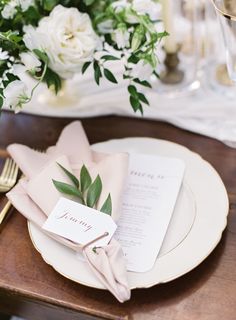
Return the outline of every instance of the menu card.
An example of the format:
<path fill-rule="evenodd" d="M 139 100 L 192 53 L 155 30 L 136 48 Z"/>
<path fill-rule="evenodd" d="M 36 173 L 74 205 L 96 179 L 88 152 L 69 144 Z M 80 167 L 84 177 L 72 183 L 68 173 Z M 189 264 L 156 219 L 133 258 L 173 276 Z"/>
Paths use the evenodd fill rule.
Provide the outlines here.
<path fill-rule="evenodd" d="M 128 177 L 123 196 L 121 217 L 118 222 L 118 227 L 115 234 L 115 238 L 120 242 L 125 256 L 128 270 L 136 272 L 146 272 L 152 268 L 158 255 L 166 233 L 175 205 L 184 175 L 185 165 L 183 161 L 179 159 L 149 155 L 131 154 L 130 157 Z"/>

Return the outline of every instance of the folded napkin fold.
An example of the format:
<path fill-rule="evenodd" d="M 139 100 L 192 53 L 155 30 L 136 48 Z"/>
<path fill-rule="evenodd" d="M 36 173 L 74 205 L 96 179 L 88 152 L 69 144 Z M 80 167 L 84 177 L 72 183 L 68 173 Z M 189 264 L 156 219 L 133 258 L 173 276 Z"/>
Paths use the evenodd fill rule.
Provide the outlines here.
<path fill-rule="evenodd" d="M 45 153 L 41 153 L 23 145 L 13 144 L 8 147 L 8 151 L 23 172 L 25 177 L 21 179 L 18 183 L 7 195 L 10 200 L 17 210 L 27 218 L 41 228 L 52 210 L 61 196 L 52 183 L 52 178 L 61 181 L 68 182 L 67 178 L 57 164 L 57 162 L 78 176 L 81 168 L 85 164 L 90 174 L 94 179 L 98 173 L 102 179 L 103 188 L 101 196 L 99 200 L 98 207 L 100 207 L 109 192 L 111 194 L 112 202 L 112 217 L 116 221 L 119 217 L 122 190 L 128 167 L 128 155 L 124 153 L 112 154 L 104 154 L 93 151 L 90 146 L 81 124 L 78 120 L 65 127 L 62 132 L 56 145 L 47 149 Z M 116 240 L 112 239 L 108 245 L 97 249 L 95 254 L 90 247 L 83 248 L 83 254 L 87 262 L 91 269 L 100 281 L 120 302 L 124 302 L 130 298 L 130 291 L 127 280 L 127 276 L 122 249 Z M 59 236 L 53 235 L 48 233 L 49 236 L 76 251 L 80 250 L 77 244 Z"/>

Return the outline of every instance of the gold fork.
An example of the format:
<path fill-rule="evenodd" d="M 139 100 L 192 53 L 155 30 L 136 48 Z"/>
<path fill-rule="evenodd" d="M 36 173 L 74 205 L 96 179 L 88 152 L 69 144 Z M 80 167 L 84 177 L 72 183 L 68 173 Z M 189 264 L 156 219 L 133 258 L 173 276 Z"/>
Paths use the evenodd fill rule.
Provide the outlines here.
<path fill-rule="evenodd" d="M 4 166 L 2 172 L 0 176 L 0 192 L 6 192 L 10 190 L 14 185 L 16 182 L 17 177 L 18 173 L 18 167 L 14 160 L 10 158 L 7 158 L 5 161 Z"/>
<path fill-rule="evenodd" d="M 13 187 L 16 182 L 18 173 L 18 167 L 15 162 L 11 158 L 7 158 L 5 161 L 4 166 L 2 172 L 0 176 L 0 192 L 4 192 L 4 193 L 8 191 Z M 2 205 L 3 205 L 2 209 L 0 213 L 0 224 L 1 224 L 9 210 L 11 206 L 11 202 L 6 199 L 4 199 Z"/>

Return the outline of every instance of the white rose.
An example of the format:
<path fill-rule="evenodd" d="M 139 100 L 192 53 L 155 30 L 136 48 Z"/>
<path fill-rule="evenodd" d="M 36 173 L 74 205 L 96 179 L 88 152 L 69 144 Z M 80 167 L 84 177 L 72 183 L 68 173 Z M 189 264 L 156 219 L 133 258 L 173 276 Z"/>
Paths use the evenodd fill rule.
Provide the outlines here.
<path fill-rule="evenodd" d="M 44 50 L 45 44 L 45 42 L 47 39 L 46 35 L 42 34 L 39 34 L 33 26 L 29 25 L 25 26 L 23 28 L 24 33 L 23 40 L 27 48 L 31 51 L 34 49 Z"/>
<path fill-rule="evenodd" d="M 24 52 L 20 54 L 20 58 L 22 62 L 25 66 L 27 70 L 32 71 L 40 71 L 41 62 L 39 60 L 32 52 Z"/>
<path fill-rule="evenodd" d="M 4 7 L 1 13 L 2 17 L 5 19 L 12 19 L 16 13 L 17 12 L 16 7 L 17 5 L 17 1 L 13 0 L 13 1 L 8 2 Z"/>
<path fill-rule="evenodd" d="M 41 19 L 37 28 L 38 29 L 27 28 L 23 28 L 26 33 L 23 39 L 27 47 L 31 50 L 37 48 L 45 51 L 49 58 L 49 67 L 63 78 L 70 78 L 76 73 L 80 72 L 82 67 L 85 62 L 92 60 L 94 52 L 98 44 L 98 38 L 92 27 L 91 21 L 88 14 L 79 12 L 76 8 L 66 8 L 58 4 L 52 11 L 49 16 Z"/>
<path fill-rule="evenodd" d="M 15 109 L 15 108 L 19 106 L 27 100 L 27 96 L 26 91 L 27 89 L 25 84 L 20 80 L 14 80 L 13 82 L 9 83 L 5 89 L 4 88 L 3 94 L 5 98 L 4 101 L 4 106 L 7 107 L 11 107 Z"/>
<path fill-rule="evenodd" d="M 157 3 L 152 0 L 133 0 L 132 7 L 138 14 L 145 15 L 145 14 L 149 15 L 150 19 L 152 20 L 156 20 L 160 18 L 161 14 L 161 4 L 159 3 Z"/>

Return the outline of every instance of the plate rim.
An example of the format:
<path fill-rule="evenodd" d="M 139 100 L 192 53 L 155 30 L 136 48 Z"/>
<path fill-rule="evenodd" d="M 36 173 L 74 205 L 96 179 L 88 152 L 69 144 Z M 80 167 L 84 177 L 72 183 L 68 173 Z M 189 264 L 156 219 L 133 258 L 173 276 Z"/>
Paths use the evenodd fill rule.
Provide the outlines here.
<path fill-rule="evenodd" d="M 227 218 L 229 211 L 229 200 L 227 191 L 221 178 L 219 174 L 212 165 L 201 156 L 197 153 L 182 145 L 168 140 L 149 137 L 125 137 L 127 138 L 112 139 L 96 143 L 91 146 L 93 150 L 97 148 L 96 147 L 105 143 L 111 143 L 132 140 L 130 141 L 148 140 L 162 143 L 166 144 L 171 145 L 188 153 L 192 156 L 196 157 L 206 165 L 218 179 L 224 191 L 224 195 L 221 196 L 225 198 L 225 205 L 224 224 L 223 222 L 217 238 L 214 243 L 205 254 L 201 256 L 201 257 L 196 264 L 189 266 L 183 271 L 176 275 L 176 274 L 165 279 L 154 283 L 150 280 L 144 284 L 130 286 L 130 290 L 141 288 L 149 288 L 155 285 L 172 281 L 184 275 L 192 270 L 202 263 L 216 247 L 222 238 L 222 234 L 227 224 Z M 48 260 L 45 256 L 40 250 L 35 242 L 32 234 L 32 230 L 31 226 L 37 228 L 39 232 L 43 232 L 32 222 L 28 221 L 27 225 L 30 238 L 32 243 L 34 247 L 38 252 L 41 256 L 44 261 L 53 268 L 53 269 L 64 277 L 74 282 L 93 288 L 105 290 L 107 289 L 102 286 L 92 285 L 92 284 L 75 279 L 72 277 L 67 275 L 60 270 Z M 135 272 L 128 271 L 128 274 Z M 187 240 L 184 238 L 183 242 Z M 160 259 L 167 255 L 167 254 L 160 258 Z M 192 192 L 191 186 L 189 186 L 191 190 Z M 155 155 L 155 153 L 152 154 Z"/>

